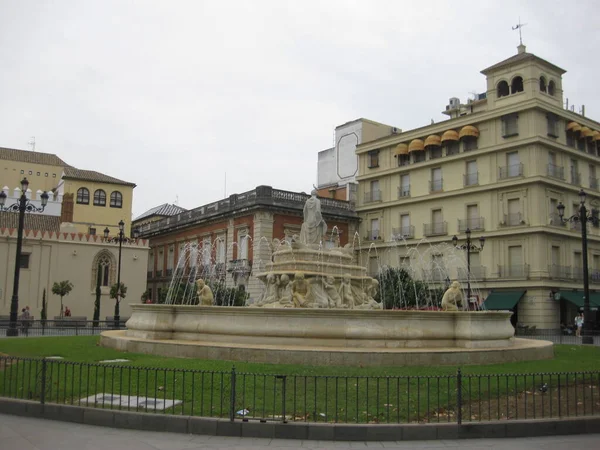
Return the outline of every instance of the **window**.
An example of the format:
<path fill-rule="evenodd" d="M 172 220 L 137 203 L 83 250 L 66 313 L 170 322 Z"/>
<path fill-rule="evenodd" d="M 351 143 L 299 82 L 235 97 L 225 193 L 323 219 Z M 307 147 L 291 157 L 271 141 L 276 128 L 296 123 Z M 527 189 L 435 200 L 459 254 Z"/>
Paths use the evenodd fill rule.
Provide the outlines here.
<path fill-rule="evenodd" d="M 430 189 L 432 192 L 441 191 L 443 188 L 442 169 L 440 168 L 433 168 L 435 169 L 431 169 L 431 184 Z"/>
<path fill-rule="evenodd" d="M 470 186 L 478 184 L 478 169 L 476 159 L 471 161 L 467 161 L 466 166 L 465 186 Z"/>
<path fill-rule="evenodd" d="M 106 195 L 105 191 L 99 189 L 95 191 L 94 196 L 94 205 L 97 206 L 105 206 L 106 204 Z"/>
<path fill-rule="evenodd" d="M 446 150 L 446 156 L 448 156 L 455 155 L 459 153 L 459 142 L 455 141 L 445 141 L 444 144 L 443 144 Z"/>
<path fill-rule="evenodd" d="M 483 228 L 481 224 L 479 213 L 478 205 L 467 205 L 467 227 L 471 230 L 478 230 Z"/>
<path fill-rule="evenodd" d="M 370 202 L 381 201 L 381 194 L 379 180 L 374 180 L 370 182 L 370 192 L 365 192 L 365 202 Z"/>
<path fill-rule="evenodd" d="M 497 97 L 499 98 L 504 97 L 509 95 L 509 87 L 507 82 L 503 80 L 502 82 L 501 80 L 497 87 Z"/>
<path fill-rule="evenodd" d="M 211 239 L 209 238 L 205 238 L 202 243 L 202 264 L 205 266 L 209 266 L 211 263 L 212 252 Z"/>
<path fill-rule="evenodd" d="M 432 234 L 443 234 L 445 230 L 444 229 L 444 225 L 442 211 L 441 209 L 435 209 L 437 210 L 432 210 Z"/>
<path fill-rule="evenodd" d="M 398 166 L 406 166 L 410 164 L 410 155 L 406 154 L 407 155 L 399 155 L 397 159 L 398 159 Z"/>
<path fill-rule="evenodd" d="M 555 82 L 552 80 L 551 80 L 548 85 L 548 94 L 552 96 L 556 95 L 555 94 Z"/>
<path fill-rule="evenodd" d="M 598 180 L 596 174 L 596 166 L 590 163 L 589 168 L 589 180 L 590 188 L 597 189 L 598 189 Z"/>
<path fill-rule="evenodd" d="M 110 196 L 110 207 L 117 208 L 122 208 L 122 195 L 121 193 L 117 191 L 113 191 Z"/>
<path fill-rule="evenodd" d="M 441 158 L 442 156 L 442 147 L 440 146 L 430 146 L 428 147 L 430 155 L 430 159 L 434 159 Z"/>
<path fill-rule="evenodd" d="M 571 184 L 578 185 L 580 184 L 580 176 L 578 166 L 578 161 L 575 159 L 571 159 L 570 162 L 571 163 L 570 170 L 570 174 Z"/>
<path fill-rule="evenodd" d="M 508 214 L 506 218 L 506 225 L 511 226 L 521 225 L 522 218 L 520 210 L 520 199 L 508 199 Z"/>
<path fill-rule="evenodd" d="M 374 168 L 379 167 L 379 150 L 375 150 L 373 151 L 369 151 L 367 155 L 368 159 L 368 167 L 370 168 Z"/>
<path fill-rule="evenodd" d="M 539 80 L 539 86 L 540 92 L 547 92 L 547 85 L 545 77 L 541 76 Z"/>
<path fill-rule="evenodd" d="M 110 269 L 111 263 L 110 259 L 107 255 L 103 255 L 99 258 L 98 263 L 100 272 L 99 273 L 99 277 L 101 286 L 110 286 Z"/>
<path fill-rule="evenodd" d="M 29 172 L 28 170 L 28 174 L 31 175 L 34 173 L 30 170 Z"/>
<path fill-rule="evenodd" d="M 190 265 L 189 263 L 190 268 L 196 268 L 198 264 L 198 257 L 199 251 L 197 242 L 192 244 L 190 244 L 189 249 L 189 257 Z"/>
<path fill-rule="evenodd" d="M 39 176 L 42 174 L 39 172 L 37 172 L 36 175 Z"/>
<path fill-rule="evenodd" d="M 379 219 L 377 218 L 375 219 L 371 219 L 370 226 L 371 224 L 371 228 L 369 232 L 369 239 L 372 240 L 376 240 L 380 238 L 380 226 Z"/>
<path fill-rule="evenodd" d="M 90 197 L 89 190 L 86 188 L 79 188 L 77 192 L 77 201 L 76 199 L 77 204 L 89 204 L 89 195 Z"/>
<path fill-rule="evenodd" d="M 411 232 L 410 219 L 410 215 L 408 214 L 402 214 L 400 215 L 401 235 L 404 237 L 411 237 L 412 233 Z"/>
<path fill-rule="evenodd" d="M 89 230 L 89 235 L 96 235 L 96 228 L 92 227 L 90 227 Z"/>
<path fill-rule="evenodd" d="M 551 262 L 553 266 L 560 266 L 560 247 L 558 246 L 552 246 L 551 253 Z"/>
<path fill-rule="evenodd" d="M 581 151 L 585 151 L 586 149 L 586 141 L 585 137 L 581 136 L 579 137 L 581 138 L 577 139 L 577 149 Z"/>
<path fill-rule="evenodd" d="M 400 176 L 400 182 L 399 197 L 410 197 L 410 176 L 409 174 L 405 174 Z"/>
<path fill-rule="evenodd" d="M 507 155 L 508 177 L 512 177 L 521 176 L 522 174 L 520 161 L 518 152 L 509 152 Z"/>
<path fill-rule="evenodd" d="M 21 269 L 29 269 L 30 258 L 30 254 L 23 254 L 23 252 L 20 256 L 20 263 L 19 265 Z"/>
<path fill-rule="evenodd" d="M 474 136 L 466 136 L 462 138 L 463 147 L 463 151 L 465 152 L 475 150 L 478 148 L 477 143 L 477 138 Z"/>
<path fill-rule="evenodd" d="M 519 244 L 518 246 L 508 246 L 508 258 L 509 260 L 508 275 L 513 277 L 517 277 L 524 276 L 523 255 L 522 248 Z"/>
<path fill-rule="evenodd" d="M 248 236 L 249 235 L 243 234 L 239 236 L 238 241 L 238 259 L 248 259 Z"/>
<path fill-rule="evenodd" d="M 512 80 L 511 87 L 511 93 L 514 94 L 520 92 L 524 90 L 522 77 L 518 76 Z"/>
<path fill-rule="evenodd" d="M 502 123 L 502 129 L 503 137 L 509 137 L 518 135 L 518 114 L 515 113 L 507 115 L 501 117 Z"/>
<path fill-rule="evenodd" d="M 167 270 L 172 270 L 174 265 L 174 245 L 172 244 L 170 245 L 169 245 L 167 261 Z"/>
<path fill-rule="evenodd" d="M 425 161 L 425 152 L 423 151 L 413 151 L 414 159 L 413 161 L 416 163 Z"/>
<path fill-rule="evenodd" d="M 546 117 L 547 117 L 547 135 L 551 137 L 556 138 L 558 137 L 558 117 L 554 114 L 548 113 Z"/>
<path fill-rule="evenodd" d="M 216 253 L 217 263 L 225 263 L 226 257 L 226 248 L 225 241 L 222 237 L 217 240 Z"/>

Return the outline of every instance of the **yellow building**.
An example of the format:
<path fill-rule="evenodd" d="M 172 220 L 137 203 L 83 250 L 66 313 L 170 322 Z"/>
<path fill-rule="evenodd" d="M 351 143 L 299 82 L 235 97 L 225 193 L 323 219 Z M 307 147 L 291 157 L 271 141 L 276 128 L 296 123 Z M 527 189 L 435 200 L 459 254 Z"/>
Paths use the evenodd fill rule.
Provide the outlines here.
<path fill-rule="evenodd" d="M 134 183 L 126 182 L 98 172 L 74 168 L 54 154 L 14 149 L 0 148 L 0 188 L 7 187 L 9 192 L 19 186 L 25 176 L 30 183 L 29 188 L 33 191 L 54 191 L 56 197 L 62 199 L 62 222 L 74 223 L 77 232 L 89 234 L 101 234 L 107 226 L 112 236 L 118 233 L 118 221 L 123 220 L 125 224 L 126 235 L 130 236 Z"/>
<path fill-rule="evenodd" d="M 544 329 L 557 329 L 561 322 L 571 324 L 577 310 L 583 303 L 581 228 L 577 225 L 565 225 L 559 220 L 557 206 L 562 201 L 568 216 L 578 213 L 580 188 L 586 190 L 588 208 L 598 207 L 600 195 L 598 180 L 600 123 L 563 107 L 562 69 L 526 51 L 524 46 L 519 46 L 517 54 L 482 71 L 487 81 L 486 90 L 464 105 L 454 97 L 444 111 L 451 119 L 361 144 L 356 148 L 359 159 L 359 188 L 357 209 L 361 218 L 361 256 L 373 272 L 382 265 L 416 267 L 419 276 L 443 286 L 447 277 L 466 283 L 465 251 L 453 248 L 451 236 L 456 235 L 460 245 L 465 242 L 465 230 L 471 229 L 473 242 L 478 245 L 481 235 L 486 238 L 484 251 L 471 253 L 471 279 L 475 280 L 471 301 L 480 303 L 493 291 L 498 307 L 514 310 L 518 322 Z M 589 259 L 592 307 L 600 305 L 600 252 L 600 229 L 589 224 Z"/>

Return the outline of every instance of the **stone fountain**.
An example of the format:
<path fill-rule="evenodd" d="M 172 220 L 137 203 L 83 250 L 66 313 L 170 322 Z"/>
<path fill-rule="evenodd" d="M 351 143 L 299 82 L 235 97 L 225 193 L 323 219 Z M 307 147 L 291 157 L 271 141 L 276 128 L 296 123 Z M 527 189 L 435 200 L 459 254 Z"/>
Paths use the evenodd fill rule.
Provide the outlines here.
<path fill-rule="evenodd" d="M 378 282 L 366 274 L 366 269 L 353 263 L 352 248 L 323 249 L 322 244 L 327 226 L 321 215 L 320 203 L 314 191 L 304 206 L 304 220 L 299 238 L 290 243 L 275 242 L 272 260 L 258 276 L 265 284 L 264 295 L 251 307 L 209 306 L 212 295 L 203 282 L 198 282 L 198 297 L 202 299 L 202 305 L 175 305 L 131 304 L 132 314 L 125 330 L 102 332 L 101 345 L 126 351 L 192 358 L 312 365 L 383 366 L 400 365 L 445 365 L 480 364 L 552 358 L 553 352 L 552 342 L 515 338 L 509 311 L 460 311 L 462 296 L 458 283 L 454 282 L 442 300 L 443 311 L 383 310 L 377 299 Z"/>

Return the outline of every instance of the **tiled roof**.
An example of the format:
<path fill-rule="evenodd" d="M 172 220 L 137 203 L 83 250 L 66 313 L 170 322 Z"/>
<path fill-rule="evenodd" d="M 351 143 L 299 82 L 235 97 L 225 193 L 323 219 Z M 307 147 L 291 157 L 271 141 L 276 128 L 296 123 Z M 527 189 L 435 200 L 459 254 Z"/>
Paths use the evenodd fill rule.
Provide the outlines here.
<path fill-rule="evenodd" d="M 186 209 L 173 204 L 166 203 L 150 209 L 133 220 L 136 221 L 149 217 L 153 216 L 157 216 L 166 217 L 171 216 L 187 211 Z"/>
<path fill-rule="evenodd" d="M 87 170 L 77 169 L 73 167 L 65 167 L 64 174 L 63 178 L 68 179 L 73 179 L 85 181 L 106 183 L 117 184 L 136 187 L 135 183 L 125 181 L 94 171 Z"/>
<path fill-rule="evenodd" d="M 68 167 L 69 165 L 54 154 L 31 151 L 14 149 L 4 148 L 0 148 L 0 160 L 7 160 L 47 165 L 64 167 Z"/>
<path fill-rule="evenodd" d="M 36 213 L 25 213 L 25 223 L 24 230 L 35 230 L 53 232 L 60 232 L 60 217 Z M 5 228 L 11 228 L 15 229 L 18 228 L 18 213 L 6 212 L 2 212 L 0 215 L 0 229 Z"/>
<path fill-rule="evenodd" d="M 482 74 L 486 74 L 492 71 L 505 66 L 508 65 L 514 64 L 528 60 L 536 60 L 553 68 L 561 73 L 565 73 L 565 70 L 531 53 L 523 52 L 524 53 L 519 53 L 508 58 L 481 71 Z"/>

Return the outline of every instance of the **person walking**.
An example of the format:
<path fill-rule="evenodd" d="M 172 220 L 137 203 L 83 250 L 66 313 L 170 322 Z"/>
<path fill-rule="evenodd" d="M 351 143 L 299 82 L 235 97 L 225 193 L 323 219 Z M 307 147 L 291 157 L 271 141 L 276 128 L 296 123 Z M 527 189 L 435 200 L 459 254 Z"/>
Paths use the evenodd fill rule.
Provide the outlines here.
<path fill-rule="evenodd" d="M 21 322 L 22 320 L 22 330 L 24 335 L 28 336 L 28 332 L 30 317 L 31 317 L 28 305 L 27 307 L 22 309 Z"/>
<path fill-rule="evenodd" d="M 581 336 L 581 333 L 584 321 L 584 318 L 582 313 L 576 315 L 575 320 L 576 332 L 576 336 Z"/>

